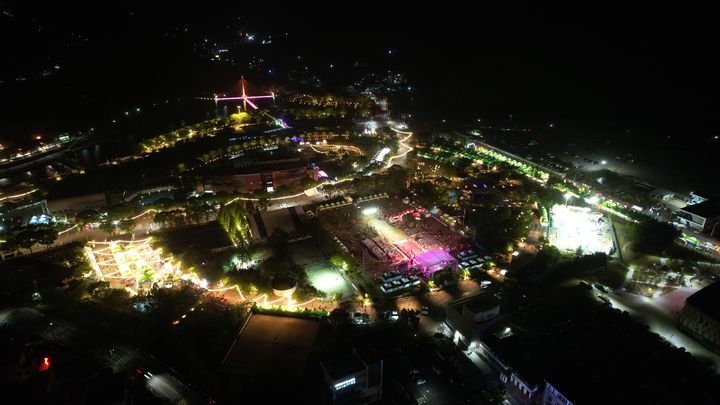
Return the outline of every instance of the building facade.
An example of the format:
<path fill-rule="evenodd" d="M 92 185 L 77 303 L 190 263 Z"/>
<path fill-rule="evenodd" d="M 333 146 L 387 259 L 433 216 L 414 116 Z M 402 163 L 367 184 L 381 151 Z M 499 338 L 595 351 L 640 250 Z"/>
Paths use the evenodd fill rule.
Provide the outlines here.
<path fill-rule="evenodd" d="M 368 404 L 380 400 L 382 395 L 383 361 L 378 356 L 374 349 L 368 345 L 353 347 L 351 353 L 341 356 L 337 356 L 321 362 L 324 378 L 330 393 L 329 402 L 335 404 Z"/>
<path fill-rule="evenodd" d="M 200 184 L 201 188 L 200 192 L 222 192 L 231 193 L 264 190 L 268 192 L 274 192 L 279 188 L 285 186 L 300 186 L 305 178 L 316 181 L 318 177 L 318 168 L 309 168 L 303 165 L 302 166 L 279 169 L 275 170 L 271 169 L 259 171 L 254 173 L 222 174 L 217 174 L 204 176 Z"/>
<path fill-rule="evenodd" d="M 543 405 L 573 405 L 573 403 L 568 399 L 555 387 L 547 381 L 545 381 L 541 403 Z"/>
<path fill-rule="evenodd" d="M 699 203 L 688 205 L 680 209 L 677 214 L 678 218 L 678 222 L 691 228 L 704 233 L 713 234 L 718 224 L 720 224 L 720 208 L 713 201 L 705 200 Z"/>
<path fill-rule="evenodd" d="M 447 308 L 447 314 L 446 325 L 453 333 L 453 342 L 462 348 L 470 347 L 475 342 L 479 339 L 482 332 L 492 325 L 490 321 L 496 318 L 500 315 L 500 301 L 492 295 L 482 293 L 477 295 L 452 302 Z"/>
<path fill-rule="evenodd" d="M 679 317 L 682 327 L 699 340 L 716 352 L 720 352 L 720 282 L 715 283 L 706 287 L 687 298 Z"/>
<path fill-rule="evenodd" d="M 479 341 L 476 347 L 476 351 L 483 356 L 494 369 L 498 372 L 499 378 L 505 385 L 506 393 L 514 398 L 514 402 L 519 402 L 527 404 L 537 403 L 535 402 L 540 399 L 543 387 L 540 379 L 535 376 L 526 362 L 517 355 L 522 353 L 522 346 L 517 344 L 517 336 L 511 336 L 499 339 L 494 336 L 490 336 Z"/>

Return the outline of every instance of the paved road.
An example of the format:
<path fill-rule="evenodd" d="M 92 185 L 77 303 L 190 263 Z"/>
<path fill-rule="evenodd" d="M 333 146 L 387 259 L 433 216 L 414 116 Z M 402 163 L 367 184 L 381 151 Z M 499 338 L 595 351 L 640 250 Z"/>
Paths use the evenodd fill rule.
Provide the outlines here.
<path fill-rule="evenodd" d="M 720 371 L 720 356 L 699 343 L 692 338 L 677 327 L 677 323 L 673 316 L 665 312 L 657 305 L 653 299 L 632 294 L 625 292 L 614 292 L 606 294 L 610 301 L 613 307 L 626 311 L 634 318 L 648 325 L 651 331 L 657 333 L 674 346 L 681 347 L 696 356 L 713 362 L 716 370 Z"/>

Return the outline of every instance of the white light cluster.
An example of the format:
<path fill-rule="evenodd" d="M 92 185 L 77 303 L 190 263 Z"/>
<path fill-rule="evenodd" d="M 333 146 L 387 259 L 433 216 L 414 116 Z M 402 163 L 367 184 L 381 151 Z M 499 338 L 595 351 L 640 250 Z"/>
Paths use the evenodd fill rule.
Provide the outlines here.
<path fill-rule="evenodd" d="M 585 254 L 599 252 L 609 253 L 612 246 L 612 239 L 608 225 L 601 221 L 603 214 L 584 207 L 579 207 L 560 205 L 555 205 L 552 210 L 552 226 L 550 230 L 549 240 L 552 245 L 564 250 L 573 251 L 580 247 Z"/>
<path fill-rule="evenodd" d="M 335 384 L 334 386 L 336 391 L 350 386 L 356 384 L 356 380 L 353 376 L 353 378 L 348 379 Z"/>

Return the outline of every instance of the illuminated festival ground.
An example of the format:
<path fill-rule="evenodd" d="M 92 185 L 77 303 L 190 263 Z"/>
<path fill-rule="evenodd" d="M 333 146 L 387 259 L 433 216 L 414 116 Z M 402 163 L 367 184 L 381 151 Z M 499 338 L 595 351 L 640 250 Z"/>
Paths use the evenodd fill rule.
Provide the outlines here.
<path fill-rule="evenodd" d="M 85 249 L 85 253 L 98 279 L 110 282 L 114 286 L 127 289 L 135 295 L 141 288 L 149 289 L 157 283 L 172 285 L 172 280 L 187 280 L 206 289 L 208 283 L 190 272 L 184 272 L 181 268 L 181 263 L 159 249 L 153 247 L 151 237 L 137 240 L 113 241 L 106 242 L 94 241 Z"/>
<path fill-rule="evenodd" d="M 190 269 L 183 268 L 182 263 L 160 249 L 152 246 L 152 237 L 138 240 L 92 241 L 85 249 L 85 254 L 93 270 L 93 274 L 87 275 L 96 279 L 110 282 L 114 288 L 124 288 L 134 295 L 143 289 L 148 290 L 157 285 L 165 287 L 172 287 L 176 281 L 187 281 L 210 292 L 219 293 L 234 301 L 243 302 L 253 302 L 260 306 L 269 308 L 280 307 L 286 310 L 295 310 L 303 308 L 310 304 L 314 308 L 320 301 L 313 299 L 300 303 L 292 297 L 277 297 L 267 293 L 243 294 L 238 285 L 220 285 L 211 287 L 206 280 L 201 278 Z"/>
<path fill-rule="evenodd" d="M 604 216 L 600 213 L 592 211 L 588 208 L 559 205 L 555 205 L 552 210 L 552 225 L 549 231 L 549 242 L 560 250 L 573 251 L 580 247 L 585 254 L 598 252 L 609 253 L 613 243 L 610 227 L 608 223 L 599 221 Z"/>
<path fill-rule="evenodd" d="M 369 216 L 365 216 L 363 219 L 367 222 L 368 225 L 375 229 L 378 234 L 384 238 L 390 243 L 401 241 L 408 240 L 408 236 L 405 232 L 398 228 L 390 224 L 385 220 L 374 217 Z"/>

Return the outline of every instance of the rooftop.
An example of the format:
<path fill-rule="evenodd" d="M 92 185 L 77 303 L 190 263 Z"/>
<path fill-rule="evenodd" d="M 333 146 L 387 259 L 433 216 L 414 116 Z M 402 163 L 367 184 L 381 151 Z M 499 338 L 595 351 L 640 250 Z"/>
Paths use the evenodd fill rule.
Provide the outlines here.
<path fill-rule="evenodd" d="M 451 255 L 443 250 L 433 250 L 427 251 L 414 257 L 419 263 L 425 267 L 430 267 L 443 262 L 454 262 L 455 260 Z"/>
<path fill-rule="evenodd" d="M 719 321 L 720 321 L 720 282 L 717 282 L 698 291 L 687 298 L 686 303 L 694 307 L 709 316 Z"/>
<path fill-rule="evenodd" d="M 500 301 L 492 294 L 479 294 L 474 297 L 470 300 L 464 303 L 467 308 L 474 313 L 486 311 L 499 305 Z"/>
<path fill-rule="evenodd" d="M 259 212 L 252 215 L 248 216 L 251 232 L 253 239 L 257 241 L 266 239 L 276 231 L 284 231 L 292 234 L 301 228 L 301 224 L 305 218 L 305 214 L 301 205 L 287 208 L 269 211 Z"/>
<path fill-rule="evenodd" d="M 288 316 L 261 314 L 252 314 L 240 332 L 223 363 L 224 368 L 229 371 L 259 375 L 297 376 L 303 372 L 319 329 L 319 321 L 315 320 Z"/>
<path fill-rule="evenodd" d="M 531 340 L 520 335 L 513 335 L 499 339 L 495 335 L 490 335 L 481 339 L 501 360 L 511 368 L 526 382 L 532 384 L 539 384 L 541 380 L 538 360 L 538 356 L 534 354 L 539 352 Z"/>
<path fill-rule="evenodd" d="M 365 369 L 365 366 L 359 357 L 353 353 L 349 353 L 322 361 L 322 365 L 332 379 L 335 380 L 340 379 L 359 372 Z"/>
<path fill-rule="evenodd" d="M 720 215 L 720 208 L 713 202 L 708 200 L 700 203 L 686 206 L 681 210 L 704 218 L 708 218 Z"/>

